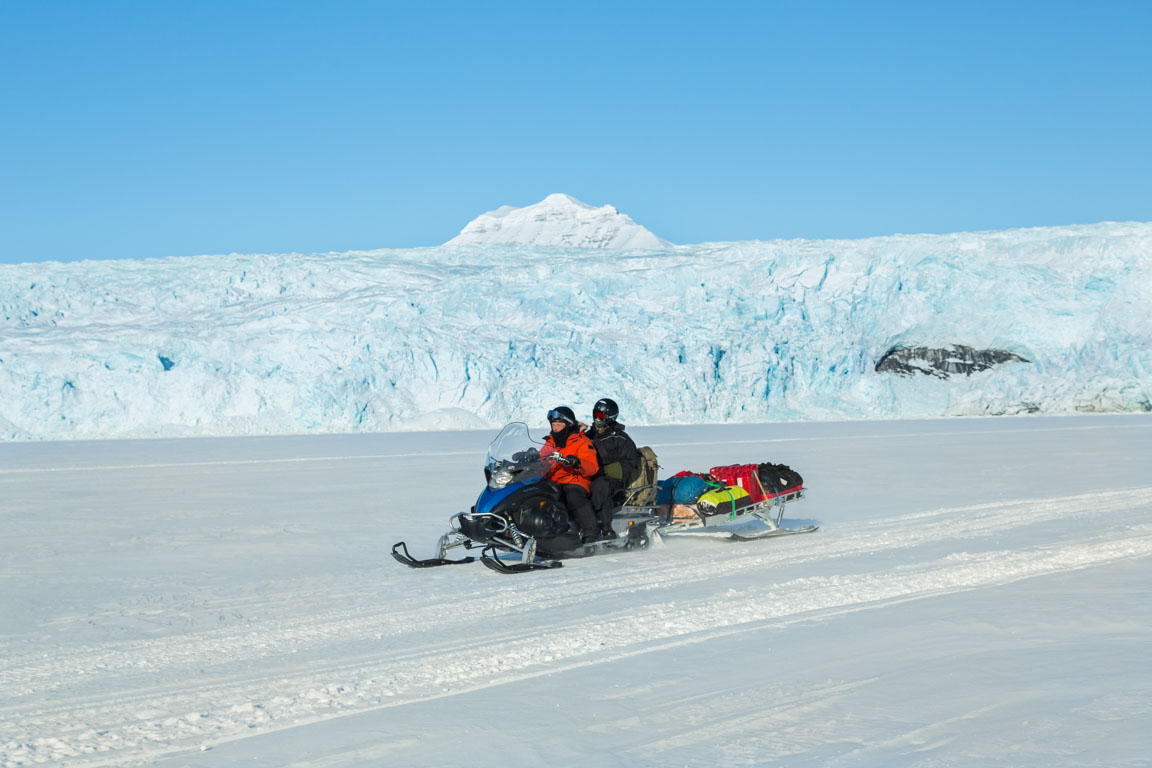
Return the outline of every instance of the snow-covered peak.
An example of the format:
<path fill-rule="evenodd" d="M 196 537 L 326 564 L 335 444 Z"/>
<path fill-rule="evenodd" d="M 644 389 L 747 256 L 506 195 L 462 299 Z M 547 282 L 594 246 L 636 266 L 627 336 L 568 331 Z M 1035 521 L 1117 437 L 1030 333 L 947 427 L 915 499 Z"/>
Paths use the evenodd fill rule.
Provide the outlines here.
<path fill-rule="evenodd" d="M 610 205 L 595 207 L 562 193 L 552 193 L 539 203 L 523 207 L 504 206 L 481 215 L 472 221 L 454 238 L 444 245 L 519 244 L 612 249 L 658 249 L 672 246 Z"/>
<path fill-rule="evenodd" d="M 596 207 L 578 200 L 564 193 L 551 193 L 538 205 L 564 206 L 573 207 L 589 211 L 596 210 Z M 603 206 L 603 208 L 610 208 L 614 213 L 618 210 L 611 206 Z"/>

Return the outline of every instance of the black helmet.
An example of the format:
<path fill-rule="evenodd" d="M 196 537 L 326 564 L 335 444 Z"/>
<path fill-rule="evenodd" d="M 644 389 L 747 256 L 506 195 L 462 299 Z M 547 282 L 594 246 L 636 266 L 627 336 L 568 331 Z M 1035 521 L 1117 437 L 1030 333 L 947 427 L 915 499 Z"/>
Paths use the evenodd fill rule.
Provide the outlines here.
<path fill-rule="evenodd" d="M 560 421 L 571 427 L 577 425 L 575 415 L 572 409 L 566 406 L 559 406 L 548 411 L 547 416 L 549 422 Z"/>
<path fill-rule="evenodd" d="M 614 400 L 607 398 L 602 398 L 593 406 L 593 419 L 595 424 L 615 422 L 619 413 L 619 408 L 617 404 Z"/>

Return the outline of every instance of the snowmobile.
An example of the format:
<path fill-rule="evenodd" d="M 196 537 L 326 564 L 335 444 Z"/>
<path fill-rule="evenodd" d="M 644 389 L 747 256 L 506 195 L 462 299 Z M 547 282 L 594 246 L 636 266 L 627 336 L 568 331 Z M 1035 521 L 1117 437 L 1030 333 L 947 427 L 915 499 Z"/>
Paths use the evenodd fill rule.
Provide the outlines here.
<path fill-rule="evenodd" d="M 707 506 L 656 505 L 655 456 L 649 449 L 641 449 L 650 459 L 648 468 L 628 488 L 621 491 L 613 518 L 614 539 L 583 543 L 578 525 L 566 508 L 560 487 L 544 478 L 559 455 L 540 456 L 541 441 L 533 440 L 525 423 L 509 423 L 489 445 L 484 466 L 486 485 L 470 510 L 451 517 L 448 531 L 440 537 L 435 558 L 414 559 L 403 540 L 394 545 L 390 554 L 400 563 L 417 569 L 480 561 L 486 566 L 504 574 L 562 567 L 562 559 L 585 557 L 609 551 L 643 550 L 667 536 L 713 534 L 730 541 L 742 541 L 815 531 L 818 527 L 781 528 L 785 503 L 803 497 L 803 486 L 781 490 L 756 503 L 737 509 L 720 511 Z M 479 557 L 448 558 L 450 549 L 482 549 Z M 760 522 L 759 531 L 732 530 L 732 524 L 753 520 Z M 503 554 L 519 553 L 518 562 L 499 557 Z"/>

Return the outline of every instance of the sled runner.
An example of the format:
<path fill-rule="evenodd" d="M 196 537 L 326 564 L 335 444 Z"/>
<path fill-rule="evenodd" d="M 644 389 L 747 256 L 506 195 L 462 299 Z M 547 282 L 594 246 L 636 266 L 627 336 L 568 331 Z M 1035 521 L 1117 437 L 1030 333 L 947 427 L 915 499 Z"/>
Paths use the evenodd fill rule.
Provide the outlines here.
<path fill-rule="evenodd" d="M 667 536 L 717 535 L 729 541 L 744 541 L 810 532 L 819 527 L 785 528 L 781 527 L 785 505 L 804 496 L 802 481 L 789 488 L 765 490 L 758 479 L 755 496 L 740 486 L 710 482 L 716 488 L 687 504 L 659 503 L 655 453 L 646 447 L 640 449 L 644 465 L 631 486 L 621 492 L 613 522 L 614 537 L 585 541 L 564 503 L 560 487 L 544 479 L 553 458 L 541 456 L 524 423 L 508 424 L 489 446 L 484 470 L 487 483 L 471 510 L 452 516 L 448 531 L 439 539 L 435 556 L 424 560 L 412 557 L 404 541 L 394 545 L 390 554 L 399 562 L 410 567 L 423 568 L 472 563 L 477 560 L 494 571 L 509 574 L 562 567 L 562 559 L 586 557 L 606 552 L 640 550 Z M 452 557 L 449 553 L 459 548 L 482 551 L 479 556 Z M 747 525 L 731 526 L 755 520 L 759 522 L 758 530 L 749 531 Z"/>

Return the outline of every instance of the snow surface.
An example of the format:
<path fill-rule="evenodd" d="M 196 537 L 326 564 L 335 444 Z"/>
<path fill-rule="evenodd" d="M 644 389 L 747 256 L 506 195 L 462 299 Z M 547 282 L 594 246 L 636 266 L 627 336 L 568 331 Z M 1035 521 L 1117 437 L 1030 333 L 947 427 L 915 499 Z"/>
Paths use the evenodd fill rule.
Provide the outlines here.
<path fill-rule="evenodd" d="M 609 205 L 596 207 L 561 193 L 552 193 L 539 203 L 523 207 L 504 206 L 481 215 L 472 221 L 455 237 L 444 245 L 475 245 L 514 244 L 609 249 L 663 249 L 673 246 Z"/>
<path fill-rule="evenodd" d="M 0 457 L 0 766 L 156 766 L 166 768 L 341 766 L 839 766 L 1148 766 L 1152 739 L 1152 414 L 639 428 L 632 433 L 657 449 L 666 472 L 743 461 L 787 462 L 806 476 L 809 497 L 789 507 L 785 524 L 820 523 L 818 533 L 739 545 L 677 540 L 647 551 L 575 561 L 556 571 L 504 577 L 476 564 L 422 571 L 403 568 L 386 554 L 398 539 L 426 557 L 452 514 L 475 501 L 489 431 L 365 435 L 2 444 Z"/>
<path fill-rule="evenodd" d="M 862 240 L 720 243 L 642 251 L 487 245 L 329 254 L 248 255 L 0 266 L 0 439 L 47 439 L 491 428 L 517 418 L 535 423 L 548 407 L 567 403 L 586 419 L 595 400 L 608 395 L 621 403 L 624 421 L 632 425 L 1142 410 L 1152 409 L 1152 223 L 1130 223 L 939 235 L 900 235 Z M 902 377 L 873 370 L 892 346 L 947 348 L 957 344 L 1005 350 L 1033 362 L 1002 365 L 966 378 Z"/>

